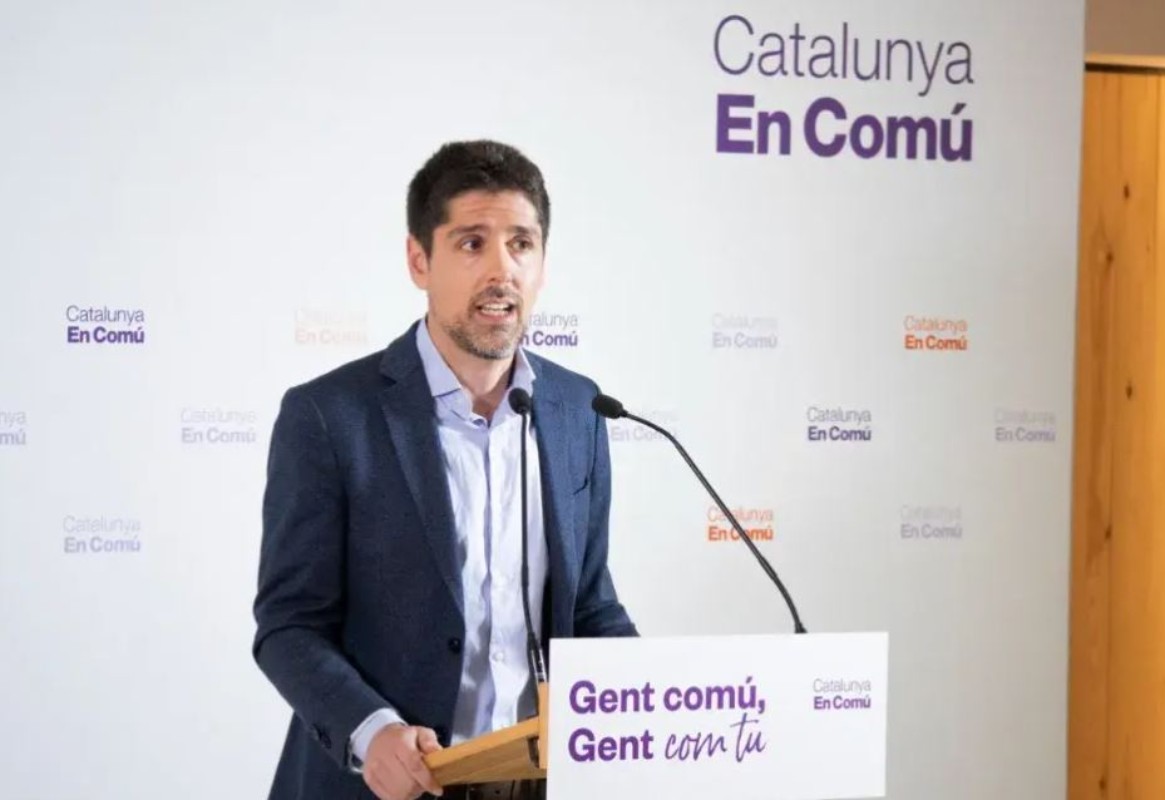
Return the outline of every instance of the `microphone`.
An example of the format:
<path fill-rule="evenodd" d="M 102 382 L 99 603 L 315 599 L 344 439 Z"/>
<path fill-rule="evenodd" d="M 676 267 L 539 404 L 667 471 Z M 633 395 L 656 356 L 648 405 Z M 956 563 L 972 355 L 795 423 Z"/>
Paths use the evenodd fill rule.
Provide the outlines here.
<path fill-rule="evenodd" d="M 792 617 L 795 633 L 802 634 L 807 632 L 802 623 L 792 597 L 772 566 L 755 544 L 748 536 L 738 521 L 676 438 L 669 432 L 657 424 L 628 412 L 619 400 L 604 394 L 599 394 L 592 400 L 592 409 L 598 414 L 609 419 L 626 418 L 646 426 L 659 433 L 674 445 L 689 467 L 729 521 L 740 538 L 748 547 L 768 577 L 776 586 L 782 595 Z"/>
<path fill-rule="evenodd" d="M 520 450 L 521 544 L 522 549 L 521 572 L 521 583 L 523 607 L 527 632 L 527 655 L 530 669 L 536 685 L 543 684 L 547 681 L 546 669 L 540 644 L 533 625 L 529 595 L 528 530 L 528 482 L 527 477 L 528 467 L 527 444 L 528 421 L 532 410 L 532 402 L 530 394 L 520 387 L 512 387 L 507 398 L 511 409 L 522 417 L 522 428 Z"/>

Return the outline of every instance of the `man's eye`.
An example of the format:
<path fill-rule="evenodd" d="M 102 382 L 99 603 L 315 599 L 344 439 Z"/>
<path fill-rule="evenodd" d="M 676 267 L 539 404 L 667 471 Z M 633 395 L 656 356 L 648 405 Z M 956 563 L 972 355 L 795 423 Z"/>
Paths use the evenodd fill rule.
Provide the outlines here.
<path fill-rule="evenodd" d="M 521 238 L 514 240 L 513 245 L 514 249 L 521 251 L 529 250 L 533 247 L 533 243 L 530 239 Z"/>
<path fill-rule="evenodd" d="M 471 237 L 462 241 L 461 245 L 461 249 L 473 252 L 480 250 L 482 245 L 480 238 L 475 237 Z"/>

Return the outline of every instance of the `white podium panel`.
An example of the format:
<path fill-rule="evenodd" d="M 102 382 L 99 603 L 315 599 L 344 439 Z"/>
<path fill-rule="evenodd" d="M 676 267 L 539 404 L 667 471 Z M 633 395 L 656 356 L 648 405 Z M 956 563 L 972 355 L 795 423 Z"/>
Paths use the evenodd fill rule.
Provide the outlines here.
<path fill-rule="evenodd" d="M 743 800 L 836 800 L 885 796 L 888 663 L 888 636 L 882 633 L 556 640 L 551 643 L 549 800 L 731 797 Z"/>

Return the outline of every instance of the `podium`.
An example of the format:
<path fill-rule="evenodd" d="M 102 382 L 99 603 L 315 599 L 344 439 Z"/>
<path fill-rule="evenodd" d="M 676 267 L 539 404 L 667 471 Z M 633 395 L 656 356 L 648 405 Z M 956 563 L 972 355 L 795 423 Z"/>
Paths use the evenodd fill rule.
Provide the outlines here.
<path fill-rule="evenodd" d="M 539 716 L 426 756 L 427 765 L 441 785 L 547 778 L 549 800 L 615 799 L 648 796 L 695 797 L 718 795 L 769 800 L 839 800 L 885 796 L 889 637 L 882 633 L 552 640 L 553 684 L 539 686 Z"/>

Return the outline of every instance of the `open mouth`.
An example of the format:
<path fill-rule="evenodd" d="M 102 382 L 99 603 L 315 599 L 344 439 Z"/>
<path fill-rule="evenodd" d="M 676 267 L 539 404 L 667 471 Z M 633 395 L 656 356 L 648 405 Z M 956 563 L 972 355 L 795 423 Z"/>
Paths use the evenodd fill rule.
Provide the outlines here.
<path fill-rule="evenodd" d="M 476 305 L 475 310 L 478 314 L 487 319 L 495 321 L 503 321 L 513 317 L 516 313 L 517 307 L 516 303 L 500 300 L 490 300 Z"/>

